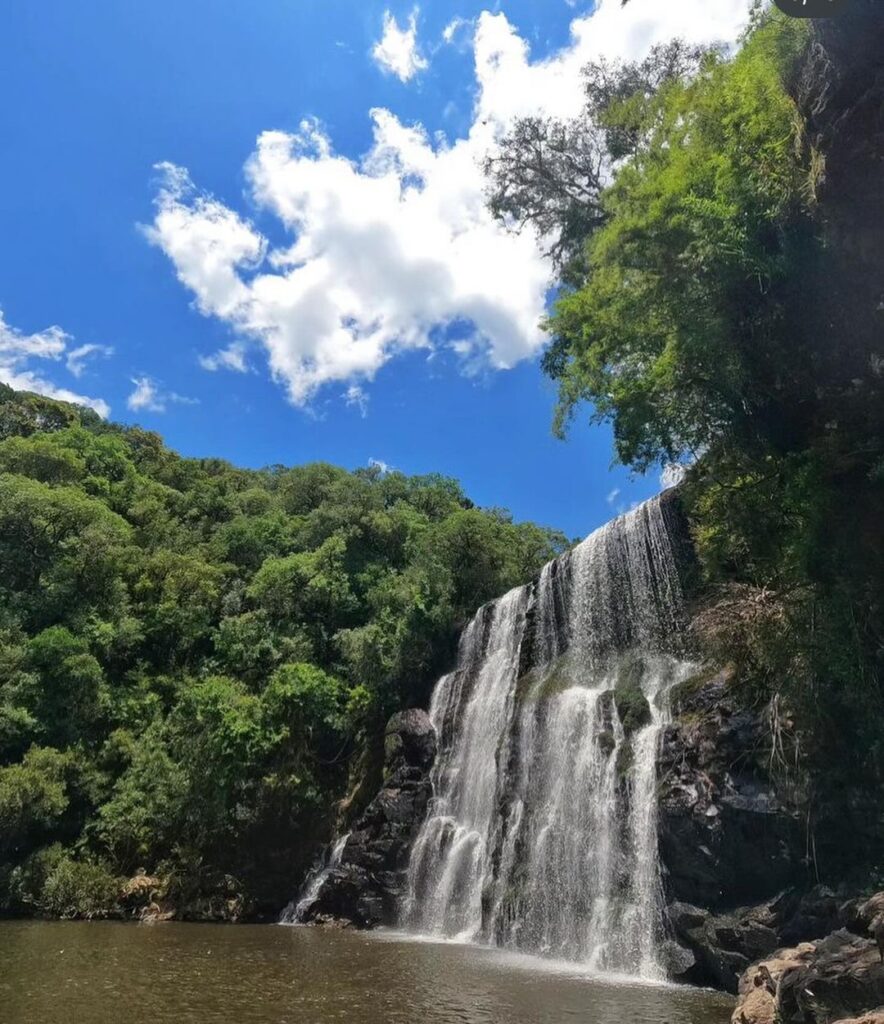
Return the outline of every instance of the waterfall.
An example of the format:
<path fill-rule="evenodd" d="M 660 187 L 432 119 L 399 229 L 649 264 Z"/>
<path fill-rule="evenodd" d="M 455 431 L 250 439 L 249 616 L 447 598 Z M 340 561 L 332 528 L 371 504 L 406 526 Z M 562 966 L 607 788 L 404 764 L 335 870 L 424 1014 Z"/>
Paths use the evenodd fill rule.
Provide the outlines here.
<path fill-rule="evenodd" d="M 684 623 L 677 559 L 664 503 L 655 498 L 599 530 L 569 552 L 545 567 L 538 580 L 482 608 L 462 634 L 455 670 L 438 681 L 429 711 L 439 742 L 430 808 L 412 850 L 401 923 L 412 930 L 458 940 L 476 940 L 581 962 L 593 968 L 648 978 L 664 976 L 658 952 L 662 938 L 662 897 L 656 839 L 656 755 L 661 731 L 669 719 L 669 691 L 692 670 L 681 651 Z"/>
<path fill-rule="evenodd" d="M 325 882 L 333 870 L 339 866 L 349 836 L 348 832 L 324 849 L 322 856 L 308 874 L 297 897 L 283 910 L 279 920 L 279 924 L 299 924 L 305 921 L 304 912 L 313 906 Z"/>

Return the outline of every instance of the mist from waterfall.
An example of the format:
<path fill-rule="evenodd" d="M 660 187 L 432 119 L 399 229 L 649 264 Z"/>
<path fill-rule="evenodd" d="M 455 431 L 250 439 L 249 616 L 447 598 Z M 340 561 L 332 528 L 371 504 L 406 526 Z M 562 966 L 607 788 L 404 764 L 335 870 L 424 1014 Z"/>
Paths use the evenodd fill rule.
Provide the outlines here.
<path fill-rule="evenodd" d="M 451 939 L 482 941 L 581 962 L 595 969 L 661 979 L 662 899 L 656 836 L 656 757 L 661 731 L 669 719 L 669 690 L 692 671 L 681 653 L 683 611 L 677 559 L 663 501 L 657 498 L 604 526 L 571 551 L 544 568 L 537 582 L 514 590 L 480 610 L 462 634 L 456 668 L 435 687 L 430 713 L 440 745 L 433 775 L 434 798 L 412 851 L 401 923 L 409 929 Z"/>

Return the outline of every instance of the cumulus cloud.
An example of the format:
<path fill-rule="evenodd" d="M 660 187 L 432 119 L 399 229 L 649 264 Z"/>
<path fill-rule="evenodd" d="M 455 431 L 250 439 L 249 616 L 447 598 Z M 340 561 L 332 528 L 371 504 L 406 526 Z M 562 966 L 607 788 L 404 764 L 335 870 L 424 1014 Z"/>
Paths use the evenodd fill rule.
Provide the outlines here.
<path fill-rule="evenodd" d="M 304 119 L 297 132 L 263 131 L 245 168 L 250 203 L 279 219 L 292 244 L 273 247 L 251 221 L 194 185 L 186 169 L 163 163 L 154 220 L 145 233 L 166 254 L 201 313 L 226 323 L 236 335 L 232 346 L 200 359 L 206 369 L 246 369 L 247 345 L 263 349 L 272 375 L 296 405 L 306 406 L 319 389 L 331 383 L 345 384 L 344 401 L 352 401 L 350 388 L 363 389 L 385 363 L 404 351 L 450 349 L 468 370 L 508 368 L 537 354 L 545 339 L 538 325 L 544 311 L 551 274 L 539 241 L 529 233 L 510 235 L 486 212 L 481 160 L 517 116 L 539 113 L 568 118 L 581 106 L 580 68 L 596 56 L 634 58 L 678 34 L 692 42 L 734 41 L 747 20 L 748 0 L 684 0 L 665 5 L 656 0 L 600 0 L 592 14 L 573 18 L 569 44 L 545 60 L 532 60 L 529 46 L 503 14 L 482 13 L 475 23 L 473 41 L 476 90 L 473 121 L 465 137 L 430 136 L 419 124 L 405 124 L 388 109 L 372 109 L 373 143 L 356 161 L 339 154 L 319 122 Z M 414 14 L 404 35 L 416 35 Z"/>
<path fill-rule="evenodd" d="M 160 414 L 165 412 L 169 404 L 181 404 L 190 405 L 197 404 L 198 400 L 180 395 L 174 392 L 162 390 L 157 381 L 145 374 L 131 379 L 134 389 L 127 398 L 127 407 L 133 411 L 146 411 Z"/>
<path fill-rule="evenodd" d="M 658 0 L 633 0 L 624 8 L 619 0 L 600 0 L 592 13 L 572 19 L 569 44 L 551 57 L 538 61 L 531 61 L 529 46 L 503 14 L 483 13 L 479 19 L 474 43 L 479 97 L 476 111 L 478 119 L 491 118 L 505 126 L 518 116 L 528 116 L 538 112 L 562 118 L 577 115 L 582 107 L 581 69 L 589 61 L 600 57 L 629 60 L 643 57 L 653 45 L 678 37 L 692 43 L 722 42 L 733 45 L 748 21 L 749 7 L 747 0 L 719 0 L 714 5 L 705 0 L 680 0 L 676 3 L 662 3 Z"/>
<path fill-rule="evenodd" d="M 41 371 L 33 368 L 32 360 L 47 360 L 57 362 L 67 357 L 69 370 L 71 358 L 77 364 L 76 353 L 85 358 L 82 350 L 102 347 L 85 345 L 77 349 L 67 349 L 73 338 L 58 326 L 52 326 L 32 334 L 27 334 L 7 323 L 0 309 L 0 381 L 16 390 L 30 391 L 47 397 L 85 406 L 91 408 L 105 419 L 110 415 L 110 407 L 104 400 L 83 395 L 58 385 L 47 379 Z"/>
<path fill-rule="evenodd" d="M 389 10 L 384 13 L 382 38 L 372 48 L 372 56 L 376 63 L 386 72 L 394 75 L 403 82 L 407 82 L 428 66 L 427 60 L 420 52 L 417 40 L 417 21 L 418 9 L 414 8 L 405 27 L 401 27 Z"/>
<path fill-rule="evenodd" d="M 370 457 L 368 460 L 368 467 L 378 469 L 381 475 L 386 475 L 394 471 L 394 467 L 383 460 Z"/>
<path fill-rule="evenodd" d="M 84 344 L 69 351 L 66 357 L 65 364 L 68 371 L 76 378 L 81 377 L 86 367 L 88 360 L 95 357 L 110 357 L 114 351 L 112 347 L 98 344 Z"/>

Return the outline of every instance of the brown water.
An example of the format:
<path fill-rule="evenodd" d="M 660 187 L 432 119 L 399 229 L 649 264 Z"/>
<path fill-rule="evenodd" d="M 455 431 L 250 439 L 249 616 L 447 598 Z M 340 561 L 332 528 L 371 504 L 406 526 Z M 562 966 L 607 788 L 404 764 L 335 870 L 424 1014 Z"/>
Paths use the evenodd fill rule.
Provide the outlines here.
<path fill-rule="evenodd" d="M 295 1024 L 574 1024 L 726 1024 L 731 1000 L 709 992 L 662 986 L 604 983 L 567 968 L 483 948 L 411 941 L 397 936 L 275 926 L 139 925 L 92 923 L 0 922 L 0 1021 L 7 1024 Z"/>

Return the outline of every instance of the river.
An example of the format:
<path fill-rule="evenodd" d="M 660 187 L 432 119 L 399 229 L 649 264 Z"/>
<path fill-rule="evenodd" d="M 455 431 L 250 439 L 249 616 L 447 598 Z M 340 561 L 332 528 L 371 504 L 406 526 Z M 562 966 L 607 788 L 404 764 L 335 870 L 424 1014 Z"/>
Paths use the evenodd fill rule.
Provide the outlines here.
<path fill-rule="evenodd" d="M 0 922 L 0 1019 L 5 1024 L 367 1024 L 720 1024 L 728 1022 L 731 1000 L 716 993 L 661 985 L 600 982 L 570 967 L 484 947 L 415 941 L 392 934 L 268 926 L 27 922 Z"/>

